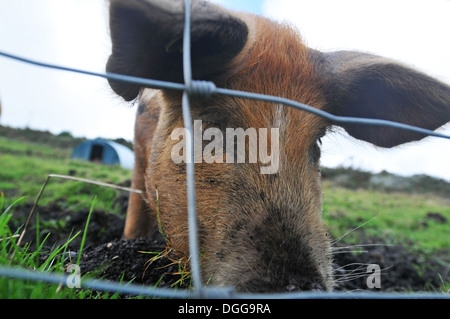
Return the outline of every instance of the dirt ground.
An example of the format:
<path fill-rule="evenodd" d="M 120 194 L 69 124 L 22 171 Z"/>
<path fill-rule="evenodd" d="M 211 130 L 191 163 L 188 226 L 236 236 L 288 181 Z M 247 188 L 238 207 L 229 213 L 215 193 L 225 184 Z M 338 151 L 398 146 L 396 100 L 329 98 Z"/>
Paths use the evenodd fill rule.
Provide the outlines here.
<path fill-rule="evenodd" d="M 149 261 L 157 253 L 164 251 L 166 245 L 162 237 L 158 233 L 152 239 L 126 240 L 121 240 L 124 223 L 124 218 L 101 211 L 93 211 L 88 229 L 86 243 L 82 253 L 81 268 L 82 274 L 88 273 L 93 277 L 101 277 L 107 280 L 128 282 L 132 280 L 136 284 L 142 283 L 148 285 L 162 287 L 185 287 L 189 284 L 189 280 L 183 280 L 179 272 L 179 266 L 166 257 L 162 257 L 150 263 Z M 366 238 L 362 244 L 371 244 L 362 249 L 366 252 L 359 253 L 343 252 L 349 249 L 336 250 L 334 257 L 335 272 L 338 283 L 336 289 L 348 291 L 375 290 L 367 288 L 367 278 L 372 273 L 367 273 L 368 264 L 378 264 L 381 270 L 380 291 L 440 291 L 442 280 L 448 280 L 449 270 L 442 261 L 443 256 L 429 256 L 424 253 L 410 253 L 408 247 L 383 245 L 382 241 L 376 238 Z M 88 210 L 82 210 L 75 212 L 66 212 L 55 203 L 38 209 L 42 235 L 51 234 L 46 242 L 46 247 L 50 247 L 55 244 L 62 244 L 66 242 L 70 235 L 84 229 L 88 214 Z M 22 223 L 28 215 L 31 207 L 25 207 L 14 213 L 15 220 Z M 70 250 L 75 256 L 81 245 L 81 235 L 70 243 Z M 32 230 L 27 232 L 25 240 L 35 242 L 36 234 Z M 340 244 L 336 247 L 345 247 Z"/>

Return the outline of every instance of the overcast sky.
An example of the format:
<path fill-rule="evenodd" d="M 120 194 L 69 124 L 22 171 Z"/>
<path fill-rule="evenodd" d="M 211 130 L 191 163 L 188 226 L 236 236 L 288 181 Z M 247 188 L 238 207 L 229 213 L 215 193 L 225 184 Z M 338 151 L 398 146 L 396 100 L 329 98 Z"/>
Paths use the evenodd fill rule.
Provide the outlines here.
<path fill-rule="evenodd" d="M 350 49 L 374 53 L 399 60 L 450 84 L 450 0 L 234 0 L 216 0 L 230 8 L 262 14 L 278 20 L 287 21 L 298 27 L 306 43 L 313 48 L 325 51 Z M 134 109 L 112 93 L 105 80 L 26 65 L 0 57 L 0 97 L 3 109 L 0 124 L 16 127 L 28 127 L 57 133 L 68 131 L 77 136 L 133 139 Z M 99 72 L 104 71 L 104 66 L 110 50 L 107 21 L 107 11 L 104 0 L 0 0 L 0 50 L 37 60 Z M 428 138 L 423 142 L 405 145 L 395 150 L 380 150 L 341 134 L 334 134 L 324 139 L 323 152 L 323 164 L 327 166 L 345 165 L 377 172 L 384 169 L 401 175 L 426 174 L 450 180 L 450 141 L 436 138 Z M 443 131 L 450 135 L 450 127 Z"/>

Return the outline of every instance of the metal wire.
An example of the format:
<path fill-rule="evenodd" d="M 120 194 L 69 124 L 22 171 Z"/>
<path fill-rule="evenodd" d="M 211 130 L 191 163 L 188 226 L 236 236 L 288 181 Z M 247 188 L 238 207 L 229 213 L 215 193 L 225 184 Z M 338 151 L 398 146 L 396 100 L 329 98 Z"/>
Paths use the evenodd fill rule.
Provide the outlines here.
<path fill-rule="evenodd" d="M 163 89 L 167 89 L 181 91 L 191 91 L 193 95 L 201 92 L 200 87 L 207 91 L 209 95 L 221 95 L 232 96 L 247 99 L 283 104 L 318 116 L 327 119 L 331 122 L 338 124 L 360 124 L 374 126 L 382 126 L 420 133 L 424 135 L 447 139 L 450 139 L 450 135 L 410 125 L 388 120 L 364 118 L 337 116 L 322 110 L 317 109 L 302 103 L 284 98 L 274 96 L 215 87 L 215 83 L 195 80 L 191 81 L 191 87 L 189 88 L 184 84 L 143 78 L 127 75 L 112 73 L 101 73 L 47 63 L 0 51 L 0 56 L 25 63 L 46 68 L 93 76 L 121 82 L 139 85 L 146 88 Z M 194 87 L 198 87 L 196 91 L 192 91 Z"/>
<path fill-rule="evenodd" d="M 185 129 L 187 136 L 186 148 L 187 152 L 186 157 L 186 173 L 187 195 L 188 226 L 189 232 L 189 245 L 192 282 L 194 290 L 201 296 L 202 292 L 202 285 L 199 256 L 198 231 L 196 208 L 194 155 L 194 140 L 189 100 L 190 93 L 185 89 L 182 98 L 182 110 Z M 192 89 L 191 48 L 190 25 L 191 27 L 191 0 L 185 0 L 185 20 L 183 40 L 183 66 L 184 78 L 186 87 Z"/>
<path fill-rule="evenodd" d="M 194 143 L 189 101 L 190 96 L 201 96 L 206 98 L 212 95 L 217 94 L 287 105 L 322 117 L 336 124 L 358 124 L 389 127 L 416 132 L 422 134 L 441 138 L 450 139 L 449 135 L 444 134 L 413 126 L 386 120 L 358 118 L 337 116 L 301 103 L 280 97 L 226 89 L 216 87 L 213 82 L 195 81 L 192 78 L 190 43 L 191 7 L 191 0 L 185 0 L 185 13 L 183 45 L 183 62 L 184 84 L 175 83 L 142 78 L 126 75 L 110 73 L 99 73 L 56 65 L 33 60 L 0 51 L 0 56 L 42 67 L 99 77 L 122 82 L 130 83 L 149 88 L 178 90 L 183 91 L 182 102 L 183 119 L 187 136 L 186 148 L 187 152 L 186 159 L 187 202 L 188 218 L 190 259 L 193 285 L 193 291 L 180 291 L 172 289 L 154 288 L 146 287 L 130 284 L 125 285 L 101 280 L 82 280 L 80 285 L 84 288 L 138 295 L 171 298 L 270 298 L 278 299 L 283 298 L 313 298 L 317 299 L 326 298 L 339 298 L 343 299 L 354 298 L 378 299 L 393 298 L 400 299 L 409 298 L 432 299 L 441 298 L 450 299 L 450 295 L 437 293 L 423 294 L 370 293 L 326 292 L 279 293 L 269 294 L 244 294 L 236 293 L 233 287 L 229 288 L 208 288 L 203 286 L 201 276 L 199 256 L 198 233 L 195 198 Z M 54 283 L 65 284 L 69 277 L 55 274 L 0 266 L 0 276 L 10 277 Z"/>
<path fill-rule="evenodd" d="M 233 288 L 203 288 L 202 297 L 212 299 L 337 299 L 437 299 L 450 299 L 450 295 L 442 293 L 390 293 L 368 292 L 306 292 L 284 293 L 236 293 Z M 91 280 L 81 279 L 80 287 L 84 289 L 90 289 L 100 291 L 119 293 L 126 295 L 136 295 L 149 297 L 172 298 L 180 299 L 193 298 L 198 298 L 198 294 L 190 291 L 165 288 L 156 288 L 129 283 L 125 284 L 103 280 Z M 18 268 L 0 266 L 0 277 L 5 277 L 44 282 L 63 285 L 67 284 L 71 277 L 58 274 L 39 271 L 34 271 Z"/>

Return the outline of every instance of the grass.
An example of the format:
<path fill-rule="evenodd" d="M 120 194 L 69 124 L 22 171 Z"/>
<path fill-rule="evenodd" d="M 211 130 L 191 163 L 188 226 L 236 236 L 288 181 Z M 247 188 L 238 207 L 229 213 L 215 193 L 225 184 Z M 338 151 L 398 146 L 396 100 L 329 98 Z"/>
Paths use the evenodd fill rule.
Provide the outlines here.
<path fill-rule="evenodd" d="M 72 255 L 66 250 L 71 241 L 80 235 L 81 231 L 69 237 L 63 245 L 55 247 L 48 251 L 43 248 L 47 237 L 43 241 L 36 245 L 36 249 L 30 250 L 30 244 L 18 245 L 19 230 L 13 231 L 8 227 L 8 223 L 13 217 L 13 209 L 23 198 L 17 200 L 5 209 L 4 207 L 5 201 L 3 192 L 0 197 L 0 244 L 0 266 L 16 267 L 63 275 L 70 275 L 68 267 L 71 265 L 79 265 L 86 239 L 86 235 L 89 224 L 90 217 L 94 209 L 96 202 L 96 198 L 92 203 L 86 223 L 78 255 L 77 260 L 72 260 Z M 38 281 L 0 277 L 0 299 L 107 299 L 118 298 L 118 293 L 114 294 L 95 292 L 88 289 L 73 289 L 69 285 L 53 284 Z M 37 216 L 37 228 L 39 229 L 39 220 Z"/>
<path fill-rule="evenodd" d="M 22 203 L 31 203 L 49 174 L 76 175 L 77 177 L 101 181 L 113 184 L 119 184 L 131 178 L 131 172 L 118 166 L 111 167 L 103 165 L 99 165 L 70 159 L 70 151 L 63 149 L 54 149 L 49 146 L 25 142 L 13 141 L 0 136 L 0 190 L 6 194 L 7 199 L 26 195 L 27 199 Z M 102 201 L 98 201 L 98 209 L 118 213 L 118 208 L 114 206 L 114 199 L 117 195 L 117 191 L 99 186 L 77 182 L 70 182 L 55 179 L 50 182 L 46 189 L 45 195 L 41 200 L 41 205 L 46 205 L 52 202 L 58 201 L 64 209 L 74 210 L 80 207 L 88 207 L 92 199 L 92 194 L 101 194 Z"/>
<path fill-rule="evenodd" d="M 32 203 L 49 174 L 74 175 L 78 177 L 114 184 L 119 184 L 131 178 L 131 172 L 120 168 L 70 160 L 70 150 L 40 144 L 0 137 L 0 266 L 15 266 L 31 269 L 38 269 L 65 274 L 65 264 L 79 262 L 80 254 L 76 260 L 70 260 L 71 255 L 67 253 L 67 245 L 75 236 L 85 236 L 89 224 L 88 218 L 84 232 L 71 235 L 65 244 L 47 251 L 43 250 L 46 237 L 38 236 L 52 228 L 63 227 L 64 221 L 58 221 L 54 226 L 38 220 L 40 215 L 36 214 L 36 251 L 31 251 L 29 244 L 17 246 L 18 236 L 23 228 L 11 229 L 9 225 L 15 219 L 14 212 L 18 208 Z M 450 200 L 441 196 L 427 194 L 393 193 L 363 189 L 349 189 L 338 185 L 330 181 L 323 181 L 323 216 L 333 237 L 339 238 L 350 229 L 361 228 L 344 237 L 341 242 L 352 244 L 360 243 L 364 236 L 376 236 L 388 242 L 397 243 L 409 243 L 412 248 L 431 253 L 444 251 L 448 255 L 450 240 L 448 233 L 450 218 Z M 119 191 L 99 186 L 71 181 L 52 179 L 47 186 L 39 205 L 45 205 L 56 202 L 65 209 L 73 210 L 90 207 L 114 213 L 119 213 L 119 208 L 114 206 L 114 199 Z M 29 281 L 0 278 L 0 298 L 112 298 L 118 295 L 102 294 L 83 289 L 70 289 L 64 286 Z M 427 217 L 427 213 L 438 213 L 448 220 L 445 224 Z M 100 200 L 94 200 L 92 195 L 97 195 Z M 85 237 L 79 250 L 82 251 Z"/>
<path fill-rule="evenodd" d="M 351 190 L 324 183 L 323 214 L 332 235 L 337 238 L 341 236 L 350 229 L 356 228 L 364 224 L 360 229 L 364 232 L 354 231 L 345 238 L 346 243 L 356 243 L 361 242 L 361 236 L 375 236 L 397 244 L 408 243 L 423 251 L 433 253 L 439 251 L 447 250 L 450 245 L 449 227 L 448 223 L 442 223 L 426 216 L 430 213 L 438 213 L 450 222 L 450 200 L 430 194 L 415 194 L 375 192 L 362 189 Z"/>
<path fill-rule="evenodd" d="M 19 236 L 24 228 L 11 229 L 9 225 L 14 224 L 14 212 L 21 207 L 30 207 L 43 184 L 49 174 L 74 174 L 78 177 L 97 180 L 113 184 L 119 184 L 131 178 L 131 172 L 120 167 L 111 167 L 78 161 L 70 160 L 70 150 L 0 137 L 0 266 L 7 266 L 24 268 L 68 275 L 65 268 L 70 263 L 79 263 L 86 236 L 90 216 L 93 208 L 100 209 L 113 213 L 119 213 L 119 207 L 115 207 L 114 199 L 120 191 L 86 183 L 55 179 L 50 180 L 38 205 L 43 206 L 56 201 L 63 209 L 74 210 L 81 208 L 91 207 L 85 230 L 69 237 L 63 245 L 47 250 L 43 248 L 49 233 L 42 239 L 41 234 L 53 229 L 64 226 L 64 221 L 39 221 L 39 214 L 35 215 L 36 221 L 36 249 L 30 250 L 30 243 L 18 245 Z M 1 277 L 0 282 L 0 299 L 7 298 L 63 298 L 106 298 L 117 297 L 106 293 L 96 293 L 83 289 L 70 289 L 65 286 L 17 279 L 13 280 Z M 67 246 L 76 236 L 82 236 L 81 246 L 76 260 L 71 260 L 71 255 L 67 253 Z M 97 194 L 101 200 L 93 199 L 93 194 Z"/>
<path fill-rule="evenodd" d="M 4 209 L 5 201 L 3 194 L 0 198 L 0 211 L 2 212 L 0 216 L 0 265 L 7 265 L 11 267 L 18 267 L 30 269 L 44 269 L 47 271 L 57 271 L 61 272 L 65 261 L 61 253 L 70 241 L 70 238 L 65 246 L 60 247 L 49 253 L 48 257 L 41 265 L 39 262 L 39 255 L 44 253 L 42 246 L 45 241 L 33 252 L 29 252 L 29 245 L 19 246 L 17 243 L 19 231 L 13 231 L 8 227 L 8 223 L 13 216 L 12 209 L 21 199 L 14 202 Z M 74 291 L 63 289 L 62 291 L 58 285 L 50 285 L 43 283 L 31 282 L 24 280 L 12 280 L 1 276 L 0 281 L 0 298 L 54 298 L 58 297 L 63 298 L 68 298 L 73 297 Z"/>

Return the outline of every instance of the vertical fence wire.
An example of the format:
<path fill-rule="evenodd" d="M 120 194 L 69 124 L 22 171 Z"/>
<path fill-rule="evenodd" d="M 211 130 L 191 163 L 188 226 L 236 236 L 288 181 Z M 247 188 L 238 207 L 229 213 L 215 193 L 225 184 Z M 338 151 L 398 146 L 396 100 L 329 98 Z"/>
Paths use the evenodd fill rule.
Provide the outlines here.
<path fill-rule="evenodd" d="M 189 228 L 189 244 L 191 271 L 192 280 L 195 291 L 201 294 L 202 284 L 199 256 L 198 237 L 198 230 L 196 208 L 195 183 L 194 152 L 194 137 L 193 133 L 189 99 L 189 90 L 184 90 L 182 98 L 182 109 L 185 131 L 187 135 L 186 141 L 186 174 L 187 196 L 188 230 Z M 185 0 L 185 19 L 183 41 L 183 69 L 185 84 L 187 88 L 191 87 L 192 83 L 190 27 L 191 23 L 191 0 Z"/>

